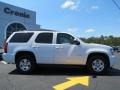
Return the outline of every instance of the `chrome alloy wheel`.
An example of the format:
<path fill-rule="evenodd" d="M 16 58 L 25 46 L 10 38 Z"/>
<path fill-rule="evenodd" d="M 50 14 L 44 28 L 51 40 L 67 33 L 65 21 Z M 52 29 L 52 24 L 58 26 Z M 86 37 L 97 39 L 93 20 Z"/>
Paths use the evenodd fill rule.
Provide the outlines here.
<path fill-rule="evenodd" d="M 105 66 L 103 61 L 99 59 L 97 59 L 92 62 L 92 67 L 94 71 L 99 72 L 103 71 L 103 70 Z"/>
<path fill-rule="evenodd" d="M 31 63 L 30 60 L 26 59 L 21 59 L 23 60 L 20 60 L 19 66 L 22 71 L 29 71 L 31 67 Z"/>

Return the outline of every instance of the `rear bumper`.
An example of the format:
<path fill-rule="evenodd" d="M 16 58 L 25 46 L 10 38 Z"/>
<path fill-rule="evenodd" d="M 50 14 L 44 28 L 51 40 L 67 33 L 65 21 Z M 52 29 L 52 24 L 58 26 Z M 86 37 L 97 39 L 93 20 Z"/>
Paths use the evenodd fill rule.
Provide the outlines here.
<path fill-rule="evenodd" d="M 15 59 L 13 54 L 3 53 L 2 56 L 3 60 L 9 63 L 15 63 Z"/>

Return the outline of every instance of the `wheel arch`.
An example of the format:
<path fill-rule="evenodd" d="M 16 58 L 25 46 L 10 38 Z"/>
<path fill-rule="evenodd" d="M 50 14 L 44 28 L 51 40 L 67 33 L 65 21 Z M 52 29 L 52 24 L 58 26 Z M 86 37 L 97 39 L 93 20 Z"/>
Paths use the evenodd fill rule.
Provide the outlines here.
<path fill-rule="evenodd" d="M 95 55 L 99 55 L 105 57 L 108 63 L 109 68 L 110 66 L 109 56 L 105 53 L 101 52 L 91 52 L 93 53 L 89 53 L 87 59 L 86 66 L 90 58 L 91 57 Z"/>
<path fill-rule="evenodd" d="M 16 53 L 15 56 L 15 64 L 16 62 L 18 57 L 19 57 L 23 55 L 29 55 L 33 57 L 36 63 L 36 58 L 33 52 L 29 51 L 20 51 Z"/>

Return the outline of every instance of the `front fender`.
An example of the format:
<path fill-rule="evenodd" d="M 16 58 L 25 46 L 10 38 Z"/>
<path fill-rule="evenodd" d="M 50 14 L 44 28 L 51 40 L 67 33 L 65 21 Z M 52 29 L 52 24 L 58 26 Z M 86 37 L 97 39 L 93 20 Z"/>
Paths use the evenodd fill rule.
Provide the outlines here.
<path fill-rule="evenodd" d="M 108 55 L 109 53 L 107 50 L 103 49 L 99 49 L 91 48 L 93 49 L 89 49 L 86 51 L 87 57 L 92 53 L 102 53 Z"/>

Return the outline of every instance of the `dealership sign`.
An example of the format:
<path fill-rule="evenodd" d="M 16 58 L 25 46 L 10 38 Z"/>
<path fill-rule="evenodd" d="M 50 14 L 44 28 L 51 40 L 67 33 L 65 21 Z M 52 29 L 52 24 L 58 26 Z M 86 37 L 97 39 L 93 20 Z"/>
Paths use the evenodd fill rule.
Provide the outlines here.
<path fill-rule="evenodd" d="M 23 12 L 15 11 L 7 7 L 4 8 L 4 13 L 11 15 L 17 16 L 25 18 L 30 18 L 30 15 L 25 12 Z"/>

